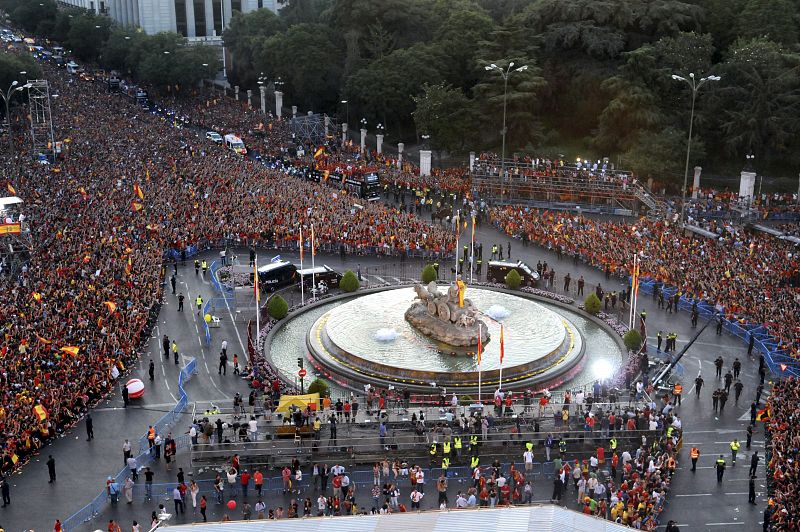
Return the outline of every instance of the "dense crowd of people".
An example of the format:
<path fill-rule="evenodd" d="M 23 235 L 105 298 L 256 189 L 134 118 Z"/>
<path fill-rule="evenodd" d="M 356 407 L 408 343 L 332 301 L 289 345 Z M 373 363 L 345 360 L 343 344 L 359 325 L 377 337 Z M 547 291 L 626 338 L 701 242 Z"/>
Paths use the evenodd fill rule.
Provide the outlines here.
<path fill-rule="evenodd" d="M 769 523 L 773 530 L 800 531 L 796 517 L 800 511 L 800 499 L 796 487 L 800 477 L 800 412 L 800 383 L 795 377 L 775 382 L 766 409 L 770 418 L 767 425 L 767 439 L 769 444 L 767 458 L 768 474 L 767 479 L 770 498 L 764 516 L 765 522 Z"/>
<path fill-rule="evenodd" d="M 347 251 L 394 254 L 417 249 L 445 255 L 453 246 L 452 235 L 400 210 L 372 203 L 355 208 L 349 194 L 292 178 L 253 159 L 241 157 L 185 128 L 186 120 L 177 120 L 175 114 L 154 114 L 121 95 L 107 92 L 105 86 L 70 78 L 64 71 L 47 69 L 52 92 L 60 95 L 52 114 L 58 137 L 65 140 L 64 158 L 51 165 L 39 164 L 23 153 L 18 159 L 3 157 L 8 184 L 25 202 L 23 209 L 33 242 L 30 263 L 16 276 L 0 280 L 5 297 L 0 307 L 3 329 L 0 363 L 0 445 L 3 474 L 25 462 L 47 439 L 64 432 L 109 391 L 114 376 L 136 357 L 136 351 L 153 307 L 160 298 L 164 250 L 228 238 L 285 244 L 297 242 L 301 223 L 308 235 L 313 222 L 317 245 L 344 246 Z M 179 109 L 191 124 L 210 121 L 223 127 L 236 113 L 213 103 Z M 274 120 L 260 129 L 267 131 L 287 131 L 282 122 Z M 24 139 L 17 139 L 18 150 L 25 151 Z"/>
<path fill-rule="evenodd" d="M 800 287 L 796 282 L 800 265 L 800 256 L 792 243 L 764 234 L 730 226 L 721 226 L 716 239 L 686 235 L 677 227 L 660 220 L 641 219 L 635 224 L 598 221 L 579 216 L 509 206 L 490 210 L 493 222 L 507 234 L 554 249 L 561 253 L 578 257 L 592 265 L 616 275 L 628 276 L 634 254 L 639 253 L 641 277 L 677 287 L 679 294 L 691 299 L 703 299 L 721 308 L 728 319 L 735 320 L 744 325 L 764 324 L 782 349 L 795 358 L 800 357 Z"/>

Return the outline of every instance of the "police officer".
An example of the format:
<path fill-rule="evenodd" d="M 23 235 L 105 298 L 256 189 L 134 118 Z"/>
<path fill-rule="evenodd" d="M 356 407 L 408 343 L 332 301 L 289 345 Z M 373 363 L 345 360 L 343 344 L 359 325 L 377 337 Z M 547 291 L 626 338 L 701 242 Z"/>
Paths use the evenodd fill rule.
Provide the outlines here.
<path fill-rule="evenodd" d="M 449 457 L 450 456 L 451 448 L 451 444 L 448 440 L 443 443 L 443 453 L 445 457 Z"/>
<path fill-rule="evenodd" d="M 700 451 L 697 447 L 693 446 L 690 451 L 690 456 L 692 463 L 692 467 L 691 471 L 694 472 L 696 471 L 696 467 L 697 461 L 700 455 Z"/>
<path fill-rule="evenodd" d="M 478 467 L 480 462 L 479 460 L 479 456 L 474 454 L 471 458 L 470 462 L 470 466 L 473 470 L 477 467 Z"/>
<path fill-rule="evenodd" d="M 177 343 L 173 340 L 172 345 L 171 347 L 174 359 L 175 364 L 178 364 L 179 355 Z"/>
<path fill-rule="evenodd" d="M 732 442 L 731 441 L 730 446 L 732 457 L 732 465 L 735 466 L 736 462 L 737 453 L 740 448 L 740 444 L 738 441 L 738 439 L 734 438 Z"/>
<path fill-rule="evenodd" d="M 202 296 L 198 294 L 198 295 L 196 298 L 197 314 L 199 315 L 201 311 L 201 309 L 203 302 Z"/>
<path fill-rule="evenodd" d="M 199 260 L 195 258 L 194 263 L 194 267 L 196 275 L 198 275 L 199 274 L 200 264 Z"/>
<path fill-rule="evenodd" d="M 203 275 L 204 277 L 206 273 L 208 268 L 208 266 L 207 261 L 204 259 L 201 264 Z"/>
<path fill-rule="evenodd" d="M 476 274 L 479 278 L 480 277 L 482 270 L 482 261 L 479 257 L 476 261 Z"/>
<path fill-rule="evenodd" d="M 561 437 L 558 444 L 560 455 L 562 459 L 563 459 L 567 451 L 567 445 L 565 440 Z"/>
<path fill-rule="evenodd" d="M 717 482 L 722 484 L 722 481 L 726 466 L 726 463 L 722 454 L 721 453 L 716 461 L 715 465 L 717 476 Z"/>
<path fill-rule="evenodd" d="M 476 434 L 472 434 L 469 439 L 470 451 L 474 453 L 476 452 L 479 444 L 478 439 L 478 435 Z"/>
<path fill-rule="evenodd" d="M 673 395 L 677 406 L 681 405 L 681 399 L 683 387 L 682 386 L 678 381 L 674 386 L 673 389 Z"/>
<path fill-rule="evenodd" d="M 617 450 L 618 444 L 617 438 L 613 435 L 610 439 L 610 449 L 612 455 L 616 450 Z"/>
<path fill-rule="evenodd" d="M 455 450 L 457 458 L 460 460 L 461 456 L 462 444 L 462 440 L 461 436 L 455 436 L 453 442 L 453 446 Z"/>

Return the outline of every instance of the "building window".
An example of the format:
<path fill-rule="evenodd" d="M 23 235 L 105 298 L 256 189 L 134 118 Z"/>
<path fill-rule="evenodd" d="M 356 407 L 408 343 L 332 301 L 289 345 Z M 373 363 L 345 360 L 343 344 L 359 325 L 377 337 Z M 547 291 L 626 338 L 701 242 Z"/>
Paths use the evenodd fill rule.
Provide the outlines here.
<path fill-rule="evenodd" d="M 206 27 L 205 4 L 204 0 L 186 0 L 194 2 L 195 28 L 195 35 L 199 37 L 202 36 L 207 36 Z"/>
<path fill-rule="evenodd" d="M 222 21 L 223 17 L 222 10 L 222 4 L 223 0 L 220 0 L 218 3 L 216 0 L 212 0 L 213 7 L 214 25 L 214 29 L 217 36 L 222 36 Z"/>
<path fill-rule="evenodd" d="M 185 37 L 188 37 L 187 28 L 186 0 L 175 0 L 176 32 Z"/>
<path fill-rule="evenodd" d="M 231 1 L 232 11 L 237 11 L 242 12 L 242 0 L 233 0 Z"/>

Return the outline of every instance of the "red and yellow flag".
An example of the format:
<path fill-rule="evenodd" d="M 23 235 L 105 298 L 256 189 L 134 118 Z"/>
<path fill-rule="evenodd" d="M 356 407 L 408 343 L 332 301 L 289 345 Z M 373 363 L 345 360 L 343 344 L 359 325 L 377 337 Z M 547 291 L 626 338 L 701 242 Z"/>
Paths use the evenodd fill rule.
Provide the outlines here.
<path fill-rule="evenodd" d="M 302 264 L 304 257 L 304 245 L 302 233 L 302 225 L 299 230 L 299 242 L 300 256 L 300 260 L 301 264 Z"/>
<path fill-rule="evenodd" d="M 107 301 L 103 302 L 103 305 L 107 307 L 109 311 L 109 314 L 113 314 L 115 311 L 117 307 L 116 303 L 115 303 L 111 301 Z"/>
<path fill-rule="evenodd" d="M 80 186 L 78 189 L 79 194 L 84 198 L 86 198 L 88 195 L 84 187 Z"/>
<path fill-rule="evenodd" d="M 321 157 L 324 153 L 324 149 L 321 145 L 315 152 L 313 156 L 313 157 L 315 160 Z"/>
<path fill-rule="evenodd" d="M 35 301 L 40 302 L 41 302 L 42 298 L 42 296 L 40 293 L 36 292 L 32 292 L 32 297 Z"/>
<path fill-rule="evenodd" d="M 43 421 L 47 419 L 48 415 L 47 410 L 41 405 L 36 405 L 33 409 L 34 414 L 37 418 L 39 421 Z"/>
<path fill-rule="evenodd" d="M 312 256 L 313 258 L 316 254 L 315 247 L 315 238 L 314 227 L 312 223 L 311 228 L 311 249 Z"/>
<path fill-rule="evenodd" d="M 500 338 L 500 364 L 502 365 L 504 357 L 504 327 L 501 323 Z"/>
<path fill-rule="evenodd" d="M 131 204 L 132 208 L 134 212 L 138 212 L 142 210 L 144 206 L 143 205 L 142 203 L 136 201 L 132 201 Z"/>
<path fill-rule="evenodd" d="M 258 275 L 257 268 L 254 262 L 254 292 L 255 298 L 257 305 L 260 301 L 260 291 Z"/>
<path fill-rule="evenodd" d="M 129 275 L 132 273 L 132 261 L 130 256 L 129 255 L 125 268 L 125 272 L 128 276 Z"/>
<path fill-rule="evenodd" d="M 144 199 L 144 195 L 142 190 L 138 183 L 135 183 L 133 188 L 134 192 L 140 199 Z"/>
<path fill-rule="evenodd" d="M 481 363 L 482 353 L 482 341 L 481 337 L 480 324 L 479 325 L 479 335 L 478 339 L 477 356 L 477 363 L 479 367 Z"/>
<path fill-rule="evenodd" d="M 37 336 L 38 341 L 46 345 L 48 345 L 52 344 L 52 341 L 45 338 L 36 333 L 36 338 Z"/>
<path fill-rule="evenodd" d="M 65 346 L 59 349 L 61 350 L 59 351 L 67 353 L 75 357 L 79 354 L 79 347 L 75 346 Z"/>

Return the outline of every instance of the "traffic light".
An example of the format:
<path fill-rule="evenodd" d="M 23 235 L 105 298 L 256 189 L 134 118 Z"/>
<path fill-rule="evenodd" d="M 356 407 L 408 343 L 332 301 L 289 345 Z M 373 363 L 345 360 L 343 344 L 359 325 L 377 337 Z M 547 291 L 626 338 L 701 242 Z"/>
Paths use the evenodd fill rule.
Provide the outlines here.
<path fill-rule="evenodd" d="M 297 359 L 298 367 L 302 369 L 304 366 L 303 358 L 302 357 L 298 357 Z"/>

